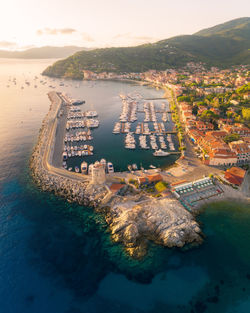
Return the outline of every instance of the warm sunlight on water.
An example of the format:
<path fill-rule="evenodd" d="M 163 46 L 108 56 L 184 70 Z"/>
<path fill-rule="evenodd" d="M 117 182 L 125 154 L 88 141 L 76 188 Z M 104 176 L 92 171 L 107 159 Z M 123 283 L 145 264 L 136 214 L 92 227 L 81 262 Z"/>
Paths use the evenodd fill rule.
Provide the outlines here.
<path fill-rule="evenodd" d="M 68 203 L 48 193 L 41 192 L 33 183 L 29 175 L 28 160 L 42 121 L 49 108 L 47 93 L 50 89 L 39 82 L 42 78 L 38 75 L 51 61 L 32 61 L 0 60 L 0 141 L 1 145 L 0 158 L 0 292 L 1 313 L 42 313 L 46 312 L 61 313 L 101 313 L 105 312 L 116 313 L 130 312 L 135 313 L 245 313 L 250 311 L 250 257 L 249 253 L 250 223 L 250 208 L 240 203 L 222 203 L 210 205 L 200 217 L 206 237 L 203 246 L 187 251 L 181 251 L 177 249 L 166 249 L 151 244 L 148 256 L 142 261 L 132 260 L 124 254 L 122 247 L 111 242 L 103 216 L 88 208 Z M 123 89 L 129 93 L 139 86 L 112 82 L 82 83 L 78 89 L 79 82 L 67 82 L 66 91 L 93 104 L 104 118 L 104 114 L 112 114 L 113 107 L 110 112 L 100 107 L 118 102 L 116 95 Z M 163 92 L 144 87 L 139 88 L 146 96 L 160 94 Z M 58 86 L 59 81 L 52 81 L 48 84 Z M 25 80 L 30 81 L 30 86 L 25 85 Z M 36 84 L 34 80 L 35 76 L 39 76 Z M 17 84 L 12 83 L 15 76 Z"/>

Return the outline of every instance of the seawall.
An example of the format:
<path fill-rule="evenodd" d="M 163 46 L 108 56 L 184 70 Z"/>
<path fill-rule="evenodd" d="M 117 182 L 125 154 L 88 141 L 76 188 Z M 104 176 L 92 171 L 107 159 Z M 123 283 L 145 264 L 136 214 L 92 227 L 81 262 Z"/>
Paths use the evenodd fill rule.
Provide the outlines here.
<path fill-rule="evenodd" d="M 61 97 L 59 93 L 53 91 L 48 94 L 51 103 L 50 108 L 42 123 L 37 143 L 33 151 L 30 161 L 30 166 L 34 180 L 40 186 L 42 190 L 50 191 L 66 198 L 70 201 L 75 201 L 83 205 L 89 205 L 92 201 L 94 205 L 98 204 L 85 191 L 89 183 L 89 176 L 67 171 L 62 168 L 53 166 L 52 161 L 56 137 L 56 132 L 59 116 L 59 112 L 62 106 L 67 104 Z"/>

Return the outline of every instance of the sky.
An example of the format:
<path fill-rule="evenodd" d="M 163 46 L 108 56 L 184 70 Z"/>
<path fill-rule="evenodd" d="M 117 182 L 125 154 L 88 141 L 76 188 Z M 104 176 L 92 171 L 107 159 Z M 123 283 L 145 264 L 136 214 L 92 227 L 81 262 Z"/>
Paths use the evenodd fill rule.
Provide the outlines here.
<path fill-rule="evenodd" d="M 75 45 L 83 47 L 131 46 L 164 39 L 183 34 L 193 34 L 201 29 L 213 26 L 233 19 L 250 15 L 250 0 L 244 0 L 154 0 L 30 0 L 1 0 L 0 21 L 0 49 L 14 50 L 19 49 L 25 49 L 36 46 L 52 45 L 56 46 Z"/>

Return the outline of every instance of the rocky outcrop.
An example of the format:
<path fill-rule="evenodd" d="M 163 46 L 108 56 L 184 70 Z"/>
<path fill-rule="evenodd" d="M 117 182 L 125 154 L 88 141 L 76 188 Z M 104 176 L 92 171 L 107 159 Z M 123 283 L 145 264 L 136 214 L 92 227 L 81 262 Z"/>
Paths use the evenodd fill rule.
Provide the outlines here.
<path fill-rule="evenodd" d="M 182 247 L 187 243 L 202 243 L 201 230 L 199 225 L 195 220 L 192 214 L 182 207 L 180 203 L 174 199 L 150 200 L 139 205 L 134 202 L 117 204 L 116 206 L 112 207 L 106 217 L 106 220 L 110 228 L 112 237 L 114 241 L 123 243 L 131 255 L 142 256 L 146 253 L 146 242 L 150 240 L 168 247 Z"/>

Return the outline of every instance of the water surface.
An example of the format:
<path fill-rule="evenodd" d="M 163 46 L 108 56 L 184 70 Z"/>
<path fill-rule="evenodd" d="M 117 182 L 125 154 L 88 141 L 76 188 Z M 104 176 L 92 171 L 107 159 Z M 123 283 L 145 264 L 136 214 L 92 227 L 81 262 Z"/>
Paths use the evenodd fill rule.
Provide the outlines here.
<path fill-rule="evenodd" d="M 0 163 L 0 292 L 1 313 L 38 313 L 51 312 L 76 313 L 131 312 L 150 313 L 154 312 L 189 313 L 207 312 L 212 313 L 245 313 L 250 311 L 250 258 L 249 249 L 250 227 L 250 209 L 246 204 L 224 202 L 208 206 L 200 217 L 205 236 L 204 245 L 190 250 L 166 249 L 151 243 L 148 256 L 139 261 L 127 257 L 120 245 L 111 243 L 103 215 L 95 213 L 89 208 L 67 203 L 51 194 L 42 192 L 34 185 L 29 175 L 28 161 L 42 121 L 49 108 L 49 104 L 46 93 L 50 90 L 46 85 L 37 84 L 39 88 L 34 88 L 34 83 L 25 87 L 25 79 L 30 80 L 52 61 L 0 60 L 0 106 L 0 140 L 1 144 Z M 68 90 L 76 97 L 83 97 L 90 103 L 102 98 L 105 104 L 111 92 L 115 103 L 118 92 L 132 90 L 138 86 L 112 82 L 95 83 L 92 88 L 90 83 L 82 83 L 83 87 L 75 88 L 75 83 L 68 82 Z M 161 94 L 161 91 L 140 87 L 145 94 Z M 17 85 L 8 82 L 9 76 L 17 78 Z M 104 93 L 93 96 L 95 88 Z M 60 81 L 50 82 L 55 85 Z"/>

